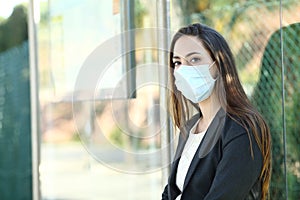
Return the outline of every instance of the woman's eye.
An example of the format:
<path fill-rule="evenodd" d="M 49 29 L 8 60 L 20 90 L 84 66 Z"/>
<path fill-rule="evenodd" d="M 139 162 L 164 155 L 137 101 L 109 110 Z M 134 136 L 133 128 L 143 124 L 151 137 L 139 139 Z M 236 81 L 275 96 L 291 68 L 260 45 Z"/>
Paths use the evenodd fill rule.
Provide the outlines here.
<path fill-rule="evenodd" d="M 190 63 L 198 63 L 200 60 L 200 58 L 194 57 L 196 58 L 192 58 L 190 61 Z"/>
<path fill-rule="evenodd" d="M 174 61 L 176 62 L 173 62 L 174 67 L 175 66 L 178 66 L 182 63 L 178 61 Z"/>

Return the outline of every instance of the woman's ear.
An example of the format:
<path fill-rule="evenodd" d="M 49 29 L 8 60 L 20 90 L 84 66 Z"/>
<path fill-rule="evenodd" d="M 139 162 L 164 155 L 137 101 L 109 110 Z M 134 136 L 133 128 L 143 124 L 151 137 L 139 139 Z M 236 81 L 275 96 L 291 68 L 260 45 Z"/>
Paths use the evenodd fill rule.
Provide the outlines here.
<path fill-rule="evenodd" d="M 220 72 L 219 69 L 219 65 L 218 67 L 217 62 L 213 61 L 215 62 L 211 65 L 210 69 L 210 73 L 212 77 L 212 78 L 216 80 L 219 76 Z"/>

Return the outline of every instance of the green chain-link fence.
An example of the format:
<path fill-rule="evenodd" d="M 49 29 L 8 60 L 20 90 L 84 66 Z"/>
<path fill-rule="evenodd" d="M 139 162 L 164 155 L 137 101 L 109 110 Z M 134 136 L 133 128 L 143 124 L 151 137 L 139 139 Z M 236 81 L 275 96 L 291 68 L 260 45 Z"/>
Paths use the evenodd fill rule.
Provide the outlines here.
<path fill-rule="evenodd" d="M 281 64 L 281 48 L 280 31 L 278 30 L 270 38 L 264 52 L 261 67 L 260 78 L 258 83 L 256 86 L 252 99 L 266 119 L 270 127 L 273 145 L 273 174 L 271 184 L 271 197 L 275 197 L 272 199 L 279 199 L 285 192 L 284 161 L 284 149 L 282 113 L 282 103 Z M 300 23 L 296 23 L 282 29 L 284 49 L 283 49 L 285 72 L 284 76 L 285 80 L 285 103 L 286 125 L 287 157 L 286 163 L 287 167 L 288 187 L 289 199 L 300 199 L 300 140 L 299 136 L 300 130 L 300 112 L 300 93 L 299 89 L 300 83 L 300 46 L 294 44 L 300 44 L 300 38 L 298 37 L 300 33 Z"/>
<path fill-rule="evenodd" d="M 31 139 L 30 116 L 30 104 L 29 81 L 29 61 L 28 42 L 24 42 L 24 43 L 8 50 L 0 53 L 0 200 L 11 200 L 18 199 L 23 200 L 32 199 L 31 166 Z"/>
<path fill-rule="evenodd" d="M 31 129 L 30 106 L 29 71 L 29 55 L 27 25 L 27 10 L 24 6 L 20 5 L 15 7 L 10 17 L 1 21 L 0 26 L 0 200 L 26 200 L 32 199 L 31 143 Z"/>

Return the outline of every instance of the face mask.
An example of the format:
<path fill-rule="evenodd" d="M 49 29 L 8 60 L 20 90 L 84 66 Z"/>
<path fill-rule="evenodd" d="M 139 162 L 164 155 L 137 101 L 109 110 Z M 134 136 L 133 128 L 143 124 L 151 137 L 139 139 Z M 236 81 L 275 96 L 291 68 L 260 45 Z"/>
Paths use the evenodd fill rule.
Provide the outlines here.
<path fill-rule="evenodd" d="M 191 66 L 181 65 L 179 68 L 174 70 L 175 82 L 175 84 L 178 90 L 188 99 L 195 103 L 197 103 L 203 101 L 208 98 L 211 94 L 213 90 L 215 82 L 215 78 L 214 80 L 211 75 L 209 70 L 210 68 L 214 63 L 214 61 L 210 66 L 209 64 L 205 65 Z"/>

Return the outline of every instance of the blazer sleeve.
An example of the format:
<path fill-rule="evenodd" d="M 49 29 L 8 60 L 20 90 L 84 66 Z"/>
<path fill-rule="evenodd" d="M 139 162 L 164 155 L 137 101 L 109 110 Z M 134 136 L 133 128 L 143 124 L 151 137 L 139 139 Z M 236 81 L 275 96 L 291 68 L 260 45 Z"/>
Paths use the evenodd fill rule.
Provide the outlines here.
<path fill-rule="evenodd" d="M 258 181 L 260 174 L 262 166 L 262 155 L 258 146 L 253 136 L 251 139 L 254 156 L 254 159 L 251 155 L 250 146 L 250 142 L 247 132 L 236 135 L 224 144 L 222 146 L 223 154 L 221 159 L 217 167 L 215 176 L 209 191 L 205 197 L 204 200 L 227 200 L 231 199 L 238 200 L 243 200 L 248 194 L 254 184 Z"/>
<path fill-rule="evenodd" d="M 168 193 L 168 185 L 166 185 L 162 194 L 162 200 L 169 200 Z"/>

